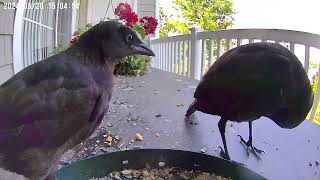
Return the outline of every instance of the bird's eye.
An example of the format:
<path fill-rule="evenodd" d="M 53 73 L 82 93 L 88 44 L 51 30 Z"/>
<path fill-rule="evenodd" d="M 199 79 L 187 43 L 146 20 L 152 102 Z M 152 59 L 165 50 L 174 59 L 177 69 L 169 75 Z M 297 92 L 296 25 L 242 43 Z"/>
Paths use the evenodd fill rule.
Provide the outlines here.
<path fill-rule="evenodd" d="M 126 38 L 127 43 L 131 43 L 133 39 L 133 36 L 130 34 L 128 34 Z"/>

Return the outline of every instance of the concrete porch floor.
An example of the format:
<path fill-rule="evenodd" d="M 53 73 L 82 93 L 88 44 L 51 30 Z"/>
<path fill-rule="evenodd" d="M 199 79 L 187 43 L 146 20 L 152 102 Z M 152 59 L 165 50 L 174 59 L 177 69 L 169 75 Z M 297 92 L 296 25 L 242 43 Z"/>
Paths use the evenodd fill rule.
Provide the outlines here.
<path fill-rule="evenodd" d="M 150 73 L 140 77 L 116 77 L 114 91 L 108 113 L 98 129 L 88 140 L 66 153 L 61 162 L 62 165 L 87 157 L 108 152 L 136 148 L 169 148 L 193 151 L 198 152 L 203 148 L 207 149 L 205 153 L 210 155 L 219 156 L 218 146 L 223 146 L 217 124 L 220 117 L 205 114 L 200 112 L 196 112 L 194 118 L 194 124 L 184 122 L 184 115 L 189 105 L 193 100 L 193 93 L 199 81 L 189 80 L 187 78 L 170 73 L 152 69 Z M 253 123 L 253 143 L 257 147 L 267 152 L 261 155 L 261 160 L 259 160 L 251 153 L 247 154 L 246 150 L 237 137 L 240 133 L 246 140 L 248 137 L 248 123 L 241 123 L 241 124 L 229 122 L 226 131 L 226 137 L 230 155 L 232 160 L 245 164 L 251 169 L 264 176 L 269 179 L 276 180 L 316 180 L 320 179 L 320 165 L 316 162 L 320 162 L 320 126 L 308 121 L 303 122 L 301 125 L 294 129 L 282 129 L 270 120 L 265 117 Z M 103 136 L 109 132 L 113 135 L 117 135 L 120 139 L 110 147 L 106 144 Z M 136 133 L 140 133 L 143 137 L 143 141 L 134 141 Z"/>

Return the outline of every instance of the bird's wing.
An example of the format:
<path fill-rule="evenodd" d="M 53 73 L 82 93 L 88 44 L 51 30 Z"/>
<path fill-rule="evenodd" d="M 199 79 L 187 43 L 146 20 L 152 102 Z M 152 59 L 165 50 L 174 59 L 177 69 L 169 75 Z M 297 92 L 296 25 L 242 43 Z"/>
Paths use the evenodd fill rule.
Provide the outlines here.
<path fill-rule="evenodd" d="M 214 63 L 203 77 L 196 90 L 194 97 L 198 99 L 205 98 L 210 94 L 217 94 L 218 97 L 222 94 L 232 94 L 236 96 L 242 96 L 244 97 L 249 96 L 253 97 L 254 95 L 261 96 L 261 94 L 276 93 L 272 91 L 278 91 L 280 86 L 283 86 L 284 79 L 288 79 L 287 75 L 290 70 L 290 62 L 286 54 L 276 48 L 270 47 L 267 45 L 250 45 L 235 48 L 229 51 L 222 56 Z"/>
<path fill-rule="evenodd" d="M 62 145 L 71 137 L 76 136 L 75 139 L 81 139 L 87 136 L 87 132 L 91 129 L 94 122 L 89 121 L 101 120 L 101 115 L 107 107 L 106 101 L 109 100 L 109 94 L 102 91 L 93 79 L 91 74 L 85 69 L 67 62 L 55 63 L 49 61 L 58 61 L 57 59 L 48 60 L 32 65 L 20 72 L 0 87 L 0 143 L 16 144 L 16 147 L 32 146 L 55 147 Z"/>

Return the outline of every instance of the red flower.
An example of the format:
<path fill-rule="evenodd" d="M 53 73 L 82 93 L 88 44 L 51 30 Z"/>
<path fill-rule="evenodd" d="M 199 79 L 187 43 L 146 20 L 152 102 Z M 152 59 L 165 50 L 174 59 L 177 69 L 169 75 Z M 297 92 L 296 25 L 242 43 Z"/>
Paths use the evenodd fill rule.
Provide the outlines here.
<path fill-rule="evenodd" d="M 134 24 L 138 22 L 138 17 L 136 13 L 132 11 L 131 6 L 129 4 L 125 3 L 121 3 L 116 7 L 115 12 L 115 13 L 121 20 L 125 20 L 126 21 L 126 25 L 130 27 L 133 27 Z"/>
<path fill-rule="evenodd" d="M 119 3 L 115 10 L 115 15 L 117 15 L 118 16 L 120 20 L 124 20 L 127 26 L 131 28 L 139 21 L 144 30 L 146 35 L 153 34 L 154 34 L 158 24 L 157 19 L 153 18 L 155 17 L 150 17 L 146 16 L 139 20 L 137 15 L 132 9 L 130 5 L 126 3 Z"/>
<path fill-rule="evenodd" d="M 154 34 L 158 24 L 157 19 L 155 19 L 155 18 L 151 16 L 151 17 L 146 16 L 142 18 L 141 17 L 140 22 L 145 31 L 146 36 L 147 35 L 150 34 Z"/>
<path fill-rule="evenodd" d="M 121 3 L 116 7 L 115 12 L 115 14 L 121 18 L 124 14 L 131 12 L 132 10 L 130 5 L 126 3 Z"/>
<path fill-rule="evenodd" d="M 125 20 L 126 21 L 126 25 L 132 28 L 134 24 L 136 24 L 139 20 L 137 14 L 135 12 L 131 11 L 132 12 L 128 12 L 122 15 L 123 16 L 119 18 L 122 20 Z"/>
<path fill-rule="evenodd" d="M 72 38 L 70 41 L 71 46 L 72 45 L 75 44 L 77 40 L 75 39 L 77 38 Z"/>
<path fill-rule="evenodd" d="M 75 44 L 78 40 L 80 38 L 81 34 L 80 32 L 76 32 L 72 35 L 75 36 L 70 40 L 70 44 Z"/>

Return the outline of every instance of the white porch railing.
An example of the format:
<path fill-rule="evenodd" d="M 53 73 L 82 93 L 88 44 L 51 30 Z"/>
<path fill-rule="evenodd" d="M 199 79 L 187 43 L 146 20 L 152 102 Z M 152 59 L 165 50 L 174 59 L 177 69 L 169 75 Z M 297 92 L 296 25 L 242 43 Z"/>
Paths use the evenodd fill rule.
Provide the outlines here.
<path fill-rule="evenodd" d="M 221 56 L 225 52 L 234 47 L 249 43 L 258 42 L 273 42 L 285 46 L 292 52 L 296 54 L 296 47 L 300 45 L 304 47 L 303 53 L 305 58 L 299 58 L 303 64 L 307 73 L 309 70 L 310 48 L 320 50 L 320 36 L 315 34 L 295 31 L 272 29 L 237 29 L 208 32 L 203 32 L 199 29 L 193 28 L 191 30 L 191 34 L 183 35 L 160 39 L 154 39 L 150 40 L 150 45 L 156 55 L 153 59 L 151 66 L 158 69 L 175 73 L 191 78 L 197 79 L 199 80 L 217 58 Z M 314 119 L 320 96 L 320 91 L 319 80 L 318 86 L 310 116 L 310 119 Z M 320 75 L 320 67 L 318 71 Z"/>
<path fill-rule="evenodd" d="M 50 54 L 53 48 L 59 44 L 67 44 L 71 38 L 72 20 L 74 20 L 72 16 L 76 9 L 70 8 L 63 9 L 61 8 L 53 8 L 53 5 L 70 2 L 67 0 L 40 0 L 36 1 L 20 0 L 19 3 L 21 4 L 17 9 L 15 19 L 13 42 L 13 57 L 14 73 L 16 74 L 24 68 L 43 59 L 47 58 Z M 35 6 L 39 8 L 25 8 L 24 3 L 35 3 Z"/>

